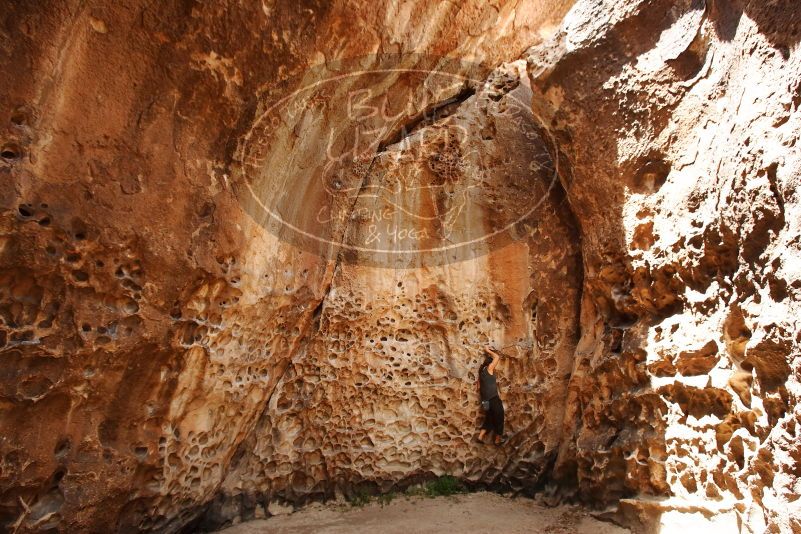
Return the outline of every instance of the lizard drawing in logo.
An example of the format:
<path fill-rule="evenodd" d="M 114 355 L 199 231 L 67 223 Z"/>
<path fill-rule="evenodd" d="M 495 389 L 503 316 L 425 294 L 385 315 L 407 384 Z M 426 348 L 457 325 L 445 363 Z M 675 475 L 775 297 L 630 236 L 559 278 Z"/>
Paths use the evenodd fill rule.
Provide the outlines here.
<path fill-rule="evenodd" d="M 362 215 L 378 211 L 392 214 L 394 221 L 413 227 L 431 229 L 431 236 L 448 241 L 460 216 L 470 203 L 473 192 L 481 187 L 485 173 L 482 154 L 469 129 L 455 116 L 446 120 L 411 131 L 399 141 L 378 150 L 378 143 L 366 147 L 353 157 L 354 151 L 347 154 L 350 163 L 345 164 L 342 156 L 329 158 L 323 173 L 323 184 L 331 195 L 350 194 Z M 361 179 L 346 179 L 345 173 L 361 175 Z"/>

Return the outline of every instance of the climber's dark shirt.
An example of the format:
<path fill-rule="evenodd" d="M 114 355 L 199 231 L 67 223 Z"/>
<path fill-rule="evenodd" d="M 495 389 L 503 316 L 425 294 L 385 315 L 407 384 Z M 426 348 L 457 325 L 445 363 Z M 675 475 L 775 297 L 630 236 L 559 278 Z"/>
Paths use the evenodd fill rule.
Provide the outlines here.
<path fill-rule="evenodd" d="M 489 373 L 487 367 L 480 368 L 479 376 L 481 400 L 489 400 L 498 396 L 498 390 L 496 378 L 494 375 Z"/>

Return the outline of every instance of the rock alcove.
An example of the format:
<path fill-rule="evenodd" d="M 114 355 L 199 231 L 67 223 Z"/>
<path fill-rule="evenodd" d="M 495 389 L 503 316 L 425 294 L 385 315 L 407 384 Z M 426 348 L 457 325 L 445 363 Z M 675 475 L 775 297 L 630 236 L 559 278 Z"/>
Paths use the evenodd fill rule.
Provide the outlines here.
<path fill-rule="evenodd" d="M 272 503 L 299 504 L 364 490 L 380 492 L 446 473 L 473 485 L 584 503 L 636 528 L 655 529 L 675 518 L 749 532 L 799 531 L 799 278 L 798 133 L 801 129 L 801 10 L 792 2 L 628 0 L 624 2 L 344 2 L 130 2 L 15 3 L 3 11 L 0 129 L 0 525 L 12 532 L 172 532 L 211 529 L 264 512 Z M 507 348 L 501 383 L 510 431 L 509 446 L 490 450 L 471 441 L 480 416 L 473 386 L 480 349 L 489 342 Z"/>

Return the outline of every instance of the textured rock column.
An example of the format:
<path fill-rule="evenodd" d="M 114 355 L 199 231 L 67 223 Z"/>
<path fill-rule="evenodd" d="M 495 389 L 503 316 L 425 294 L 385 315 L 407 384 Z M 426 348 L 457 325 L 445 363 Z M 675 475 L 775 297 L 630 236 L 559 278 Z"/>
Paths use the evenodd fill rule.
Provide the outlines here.
<path fill-rule="evenodd" d="M 788 532 L 800 529 L 796 495 L 798 462 L 799 248 L 798 184 L 800 168 L 797 148 L 801 78 L 798 44 L 801 33 L 801 13 L 793 3 L 685 2 L 576 3 L 555 40 L 529 52 L 529 69 L 535 89 L 534 106 L 558 141 L 567 172 L 563 177 L 568 199 L 581 228 L 585 268 L 582 331 L 571 382 L 571 411 L 566 428 L 575 438 L 565 439 L 554 473 L 565 489 L 574 484 L 583 500 L 592 501 L 651 495 L 673 496 L 665 501 L 624 500 L 620 513 L 630 519 L 670 523 L 674 516 L 702 512 L 722 529 L 736 528 L 738 521 L 752 529 Z"/>

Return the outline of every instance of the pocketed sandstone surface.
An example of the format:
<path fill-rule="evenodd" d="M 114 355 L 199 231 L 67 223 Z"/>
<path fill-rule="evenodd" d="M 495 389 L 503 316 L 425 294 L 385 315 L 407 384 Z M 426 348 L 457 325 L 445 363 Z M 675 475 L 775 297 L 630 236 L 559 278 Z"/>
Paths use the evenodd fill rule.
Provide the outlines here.
<path fill-rule="evenodd" d="M 714 1 L 382 3 L 155 3 L 131 2 L 16 3 L 4 10 L 0 46 L 6 76 L 0 82 L 0 236 L 0 524 L 15 532 L 172 532 L 253 517 L 276 505 L 396 488 L 426 477 L 449 473 L 479 487 L 502 488 L 610 507 L 616 520 L 643 528 L 687 517 L 745 531 L 793 532 L 801 528 L 798 431 L 800 258 L 798 133 L 801 129 L 801 10 L 789 0 L 770 3 Z M 500 377 L 511 442 L 500 450 L 471 441 L 480 417 L 474 387 L 481 346 L 506 347 Z M 335 78 L 355 66 L 370 74 L 321 88 L 301 108 L 272 110 L 318 77 Z M 380 95 L 392 118 L 353 114 L 352 95 Z M 441 83 L 442 57 L 459 83 Z M 262 202 L 293 224 L 277 227 Z"/>

